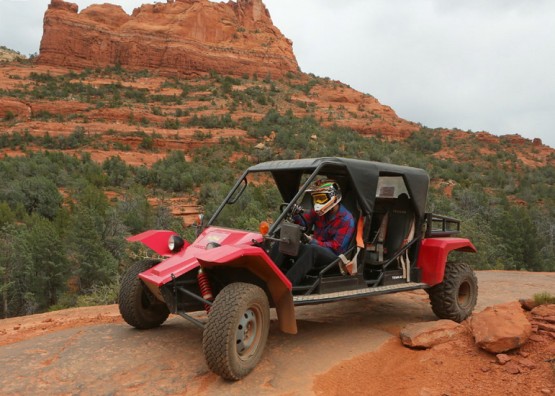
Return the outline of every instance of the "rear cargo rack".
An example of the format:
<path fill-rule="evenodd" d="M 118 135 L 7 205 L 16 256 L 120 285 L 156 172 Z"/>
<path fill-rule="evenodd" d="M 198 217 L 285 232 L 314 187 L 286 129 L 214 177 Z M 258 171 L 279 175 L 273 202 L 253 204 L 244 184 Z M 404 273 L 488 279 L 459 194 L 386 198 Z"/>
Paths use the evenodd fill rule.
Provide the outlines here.
<path fill-rule="evenodd" d="M 447 237 L 455 235 L 460 232 L 460 220 L 453 218 L 445 216 L 435 214 L 431 213 L 426 213 L 425 217 L 426 227 L 425 238 L 442 237 Z"/>

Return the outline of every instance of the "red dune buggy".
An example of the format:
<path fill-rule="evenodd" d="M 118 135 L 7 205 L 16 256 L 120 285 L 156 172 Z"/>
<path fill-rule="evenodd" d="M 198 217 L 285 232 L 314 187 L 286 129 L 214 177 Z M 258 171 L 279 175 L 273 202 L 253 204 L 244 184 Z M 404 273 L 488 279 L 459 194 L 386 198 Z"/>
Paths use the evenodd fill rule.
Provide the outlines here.
<path fill-rule="evenodd" d="M 140 261 L 131 266 L 123 277 L 119 297 L 120 312 L 127 323 L 139 329 L 153 328 L 161 325 L 170 313 L 178 314 L 203 329 L 203 348 L 206 361 L 211 370 L 226 379 L 237 380 L 247 375 L 260 360 L 268 337 L 271 307 L 276 309 L 280 329 L 287 333 L 297 333 L 295 306 L 322 303 L 425 288 L 429 295 L 433 312 L 439 317 L 460 322 L 470 315 L 476 303 L 478 286 L 474 271 L 466 263 L 446 261 L 451 251 L 475 252 L 475 247 L 468 239 L 457 237 L 461 223 L 455 219 L 426 212 L 429 177 L 423 169 L 344 158 L 317 158 L 266 162 L 247 168 L 210 219 L 199 227 L 196 240 L 188 242 L 172 231 L 151 230 L 131 237 L 127 240 L 141 242 L 163 258 Z M 341 186 L 343 205 L 354 215 L 357 225 L 348 251 L 330 264 L 309 274 L 298 284 L 292 285 L 270 257 L 274 245 L 278 244 L 280 251 L 294 255 L 308 230 L 292 222 L 293 214 L 310 209 L 311 201 L 306 199 L 305 189 L 318 178 L 333 179 Z M 200 309 L 209 313 L 205 324 L 189 314 Z M 256 204 L 261 199 L 274 204 L 265 212 Z"/>

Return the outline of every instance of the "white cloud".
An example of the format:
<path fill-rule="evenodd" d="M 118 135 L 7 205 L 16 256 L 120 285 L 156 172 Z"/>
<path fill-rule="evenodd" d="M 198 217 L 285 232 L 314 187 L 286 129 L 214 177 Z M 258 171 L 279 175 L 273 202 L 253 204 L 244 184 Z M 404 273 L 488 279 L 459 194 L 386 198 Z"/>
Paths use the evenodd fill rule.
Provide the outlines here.
<path fill-rule="evenodd" d="M 457 127 L 464 130 L 486 130 L 495 134 L 518 133 L 528 138 L 541 137 L 545 144 L 555 147 L 555 104 L 552 99 L 555 95 L 555 24 L 551 23 L 555 14 L 555 3 L 546 1 L 528 2 L 497 0 L 487 2 L 431 0 L 425 1 L 395 1 L 379 0 L 336 2 L 344 7 L 317 8 L 315 0 L 304 0 L 300 8 L 291 0 L 266 0 L 274 21 L 284 34 L 293 40 L 296 55 L 303 71 L 338 79 L 378 98 L 382 103 L 392 106 L 400 116 L 433 127 Z"/>

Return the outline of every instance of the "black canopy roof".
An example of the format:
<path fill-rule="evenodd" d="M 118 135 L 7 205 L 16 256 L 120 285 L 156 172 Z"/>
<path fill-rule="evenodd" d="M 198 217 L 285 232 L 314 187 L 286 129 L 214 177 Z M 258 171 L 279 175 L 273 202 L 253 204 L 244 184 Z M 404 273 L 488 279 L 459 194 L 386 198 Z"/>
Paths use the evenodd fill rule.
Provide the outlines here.
<path fill-rule="evenodd" d="M 265 162 L 250 167 L 246 172 L 258 172 L 267 171 L 272 173 L 278 188 L 285 202 L 290 202 L 299 190 L 302 175 L 316 172 L 339 181 L 343 180 L 343 185 L 348 184 L 349 190 L 354 191 L 362 212 L 367 215 L 373 212 L 379 176 L 402 176 L 404 180 L 419 217 L 424 217 L 429 181 L 429 175 L 422 169 L 377 162 L 335 157 L 324 157 L 322 158 L 315 158 L 292 160 L 282 160 Z"/>

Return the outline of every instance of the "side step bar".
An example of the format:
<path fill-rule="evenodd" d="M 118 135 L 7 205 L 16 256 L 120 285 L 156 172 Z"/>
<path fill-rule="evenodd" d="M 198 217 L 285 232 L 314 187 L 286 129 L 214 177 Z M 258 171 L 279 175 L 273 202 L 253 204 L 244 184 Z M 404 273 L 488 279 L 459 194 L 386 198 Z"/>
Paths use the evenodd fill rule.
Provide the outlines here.
<path fill-rule="evenodd" d="M 293 299 L 295 306 L 337 301 L 345 299 L 364 297 L 403 291 L 406 291 L 429 288 L 429 285 L 425 283 L 417 283 L 411 282 L 409 283 L 404 283 L 392 285 L 375 287 L 367 287 L 359 289 L 322 294 L 302 295 L 294 296 Z"/>

